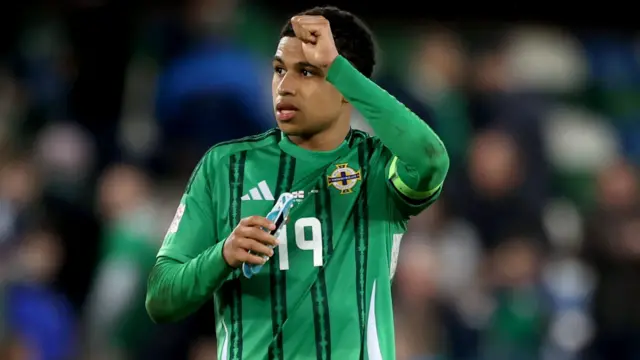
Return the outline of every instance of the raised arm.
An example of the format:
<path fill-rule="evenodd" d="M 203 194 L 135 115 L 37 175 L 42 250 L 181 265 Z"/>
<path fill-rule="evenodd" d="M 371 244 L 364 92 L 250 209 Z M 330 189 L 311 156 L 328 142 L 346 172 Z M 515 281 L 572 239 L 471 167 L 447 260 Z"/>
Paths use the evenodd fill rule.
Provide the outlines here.
<path fill-rule="evenodd" d="M 338 56 L 330 66 L 327 78 L 360 113 L 370 125 L 383 144 L 390 150 L 393 156 L 387 165 L 387 171 L 390 187 L 400 195 L 398 198 L 402 203 L 405 215 L 414 215 L 435 200 L 440 191 L 449 167 L 449 157 L 441 140 L 427 124 L 400 102 L 356 69 L 343 56 Z"/>

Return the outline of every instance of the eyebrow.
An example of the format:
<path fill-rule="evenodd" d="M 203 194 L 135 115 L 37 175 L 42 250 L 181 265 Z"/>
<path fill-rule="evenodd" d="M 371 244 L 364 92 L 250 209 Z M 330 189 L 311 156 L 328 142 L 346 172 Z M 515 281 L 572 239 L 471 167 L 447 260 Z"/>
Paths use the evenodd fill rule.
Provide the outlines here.
<path fill-rule="evenodd" d="M 298 62 L 295 64 L 297 67 L 304 68 L 309 68 L 319 69 L 318 67 L 307 62 Z M 281 57 L 276 55 L 275 57 L 274 55 L 273 61 L 282 63 L 283 65 L 284 63 L 284 62 Z"/>

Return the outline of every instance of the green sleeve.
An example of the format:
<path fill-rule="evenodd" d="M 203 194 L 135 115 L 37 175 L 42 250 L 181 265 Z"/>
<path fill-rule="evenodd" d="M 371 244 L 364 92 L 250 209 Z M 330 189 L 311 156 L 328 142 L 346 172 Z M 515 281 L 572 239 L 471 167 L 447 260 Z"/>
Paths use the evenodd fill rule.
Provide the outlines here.
<path fill-rule="evenodd" d="M 216 238 L 214 206 L 214 198 L 212 192 L 213 164 L 209 152 L 201 161 L 190 179 L 175 216 L 170 226 L 162 246 L 158 253 L 158 258 L 149 278 L 146 301 L 147 310 L 151 318 L 157 322 L 177 321 L 195 311 L 212 296 L 213 291 L 219 287 L 232 271 L 223 258 L 222 253 L 224 242 Z"/>
<path fill-rule="evenodd" d="M 440 192 L 449 167 L 449 158 L 442 142 L 430 127 L 421 119 L 384 90 L 357 70 L 343 56 L 338 56 L 328 71 L 327 78 L 360 113 L 366 120 L 384 145 L 393 155 L 386 164 L 387 178 L 394 200 L 405 216 L 415 215 L 435 200 Z"/>
<path fill-rule="evenodd" d="M 162 257 L 158 259 L 149 277 L 146 301 L 147 312 L 153 321 L 157 323 L 163 323 L 177 321 L 198 310 L 205 302 L 209 300 L 216 289 L 221 285 L 233 269 L 227 265 L 222 257 L 222 249 L 225 242 L 220 242 L 188 262 L 183 263 L 174 259 Z"/>

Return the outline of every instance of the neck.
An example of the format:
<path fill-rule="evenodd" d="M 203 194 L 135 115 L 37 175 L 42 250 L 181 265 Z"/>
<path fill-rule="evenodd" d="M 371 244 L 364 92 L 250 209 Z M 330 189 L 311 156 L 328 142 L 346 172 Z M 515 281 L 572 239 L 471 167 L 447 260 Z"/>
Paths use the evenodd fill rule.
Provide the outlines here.
<path fill-rule="evenodd" d="M 330 151 L 339 147 L 348 135 L 350 128 L 350 121 L 341 121 L 325 130 L 308 137 L 290 135 L 289 138 L 293 143 L 305 149 L 315 151 Z"/>

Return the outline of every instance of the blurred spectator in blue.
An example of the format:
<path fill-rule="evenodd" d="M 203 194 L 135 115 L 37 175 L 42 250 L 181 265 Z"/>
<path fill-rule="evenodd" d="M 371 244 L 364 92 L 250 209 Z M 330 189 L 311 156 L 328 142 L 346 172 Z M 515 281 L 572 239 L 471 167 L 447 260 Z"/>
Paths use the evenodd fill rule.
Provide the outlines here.
<path fill-rule="evenodd" d="M 72 358 L 75 351 L 75 319 L 69 303 L 63 295 L 53 288 L 52 283 L 63 260 L 62 248 L 56 235 L 44 229 L 36 229 L 28 232 L 26 236 L 22 238 L 15 258 L 13 278 L 7 289 L 6 300 L 8 330 L 18 338 L 27 348 L 31 358 L 42 360 L 60 360 Z"/>
<path fill-rule="evenodd" d="M 160 151 L 164 160 L 179 166 L 179 170 L 190 171 L 198 160 L 208 148 L 219 142 L 262 132 L 273 125 L 270 113 L 269 85 L 266 81 L 268 61 L 259 60 L 246 49 L 234 42 L 227 30 L 232 27 L 237 1 L 193 0 L 187 5 L 186 26 L 179 30 L 186 33 L 189 45 L 183 50 L 176 53 L 174 58 L 169 60 L 159 79 L 156 108 L 162 139 Z"/>

